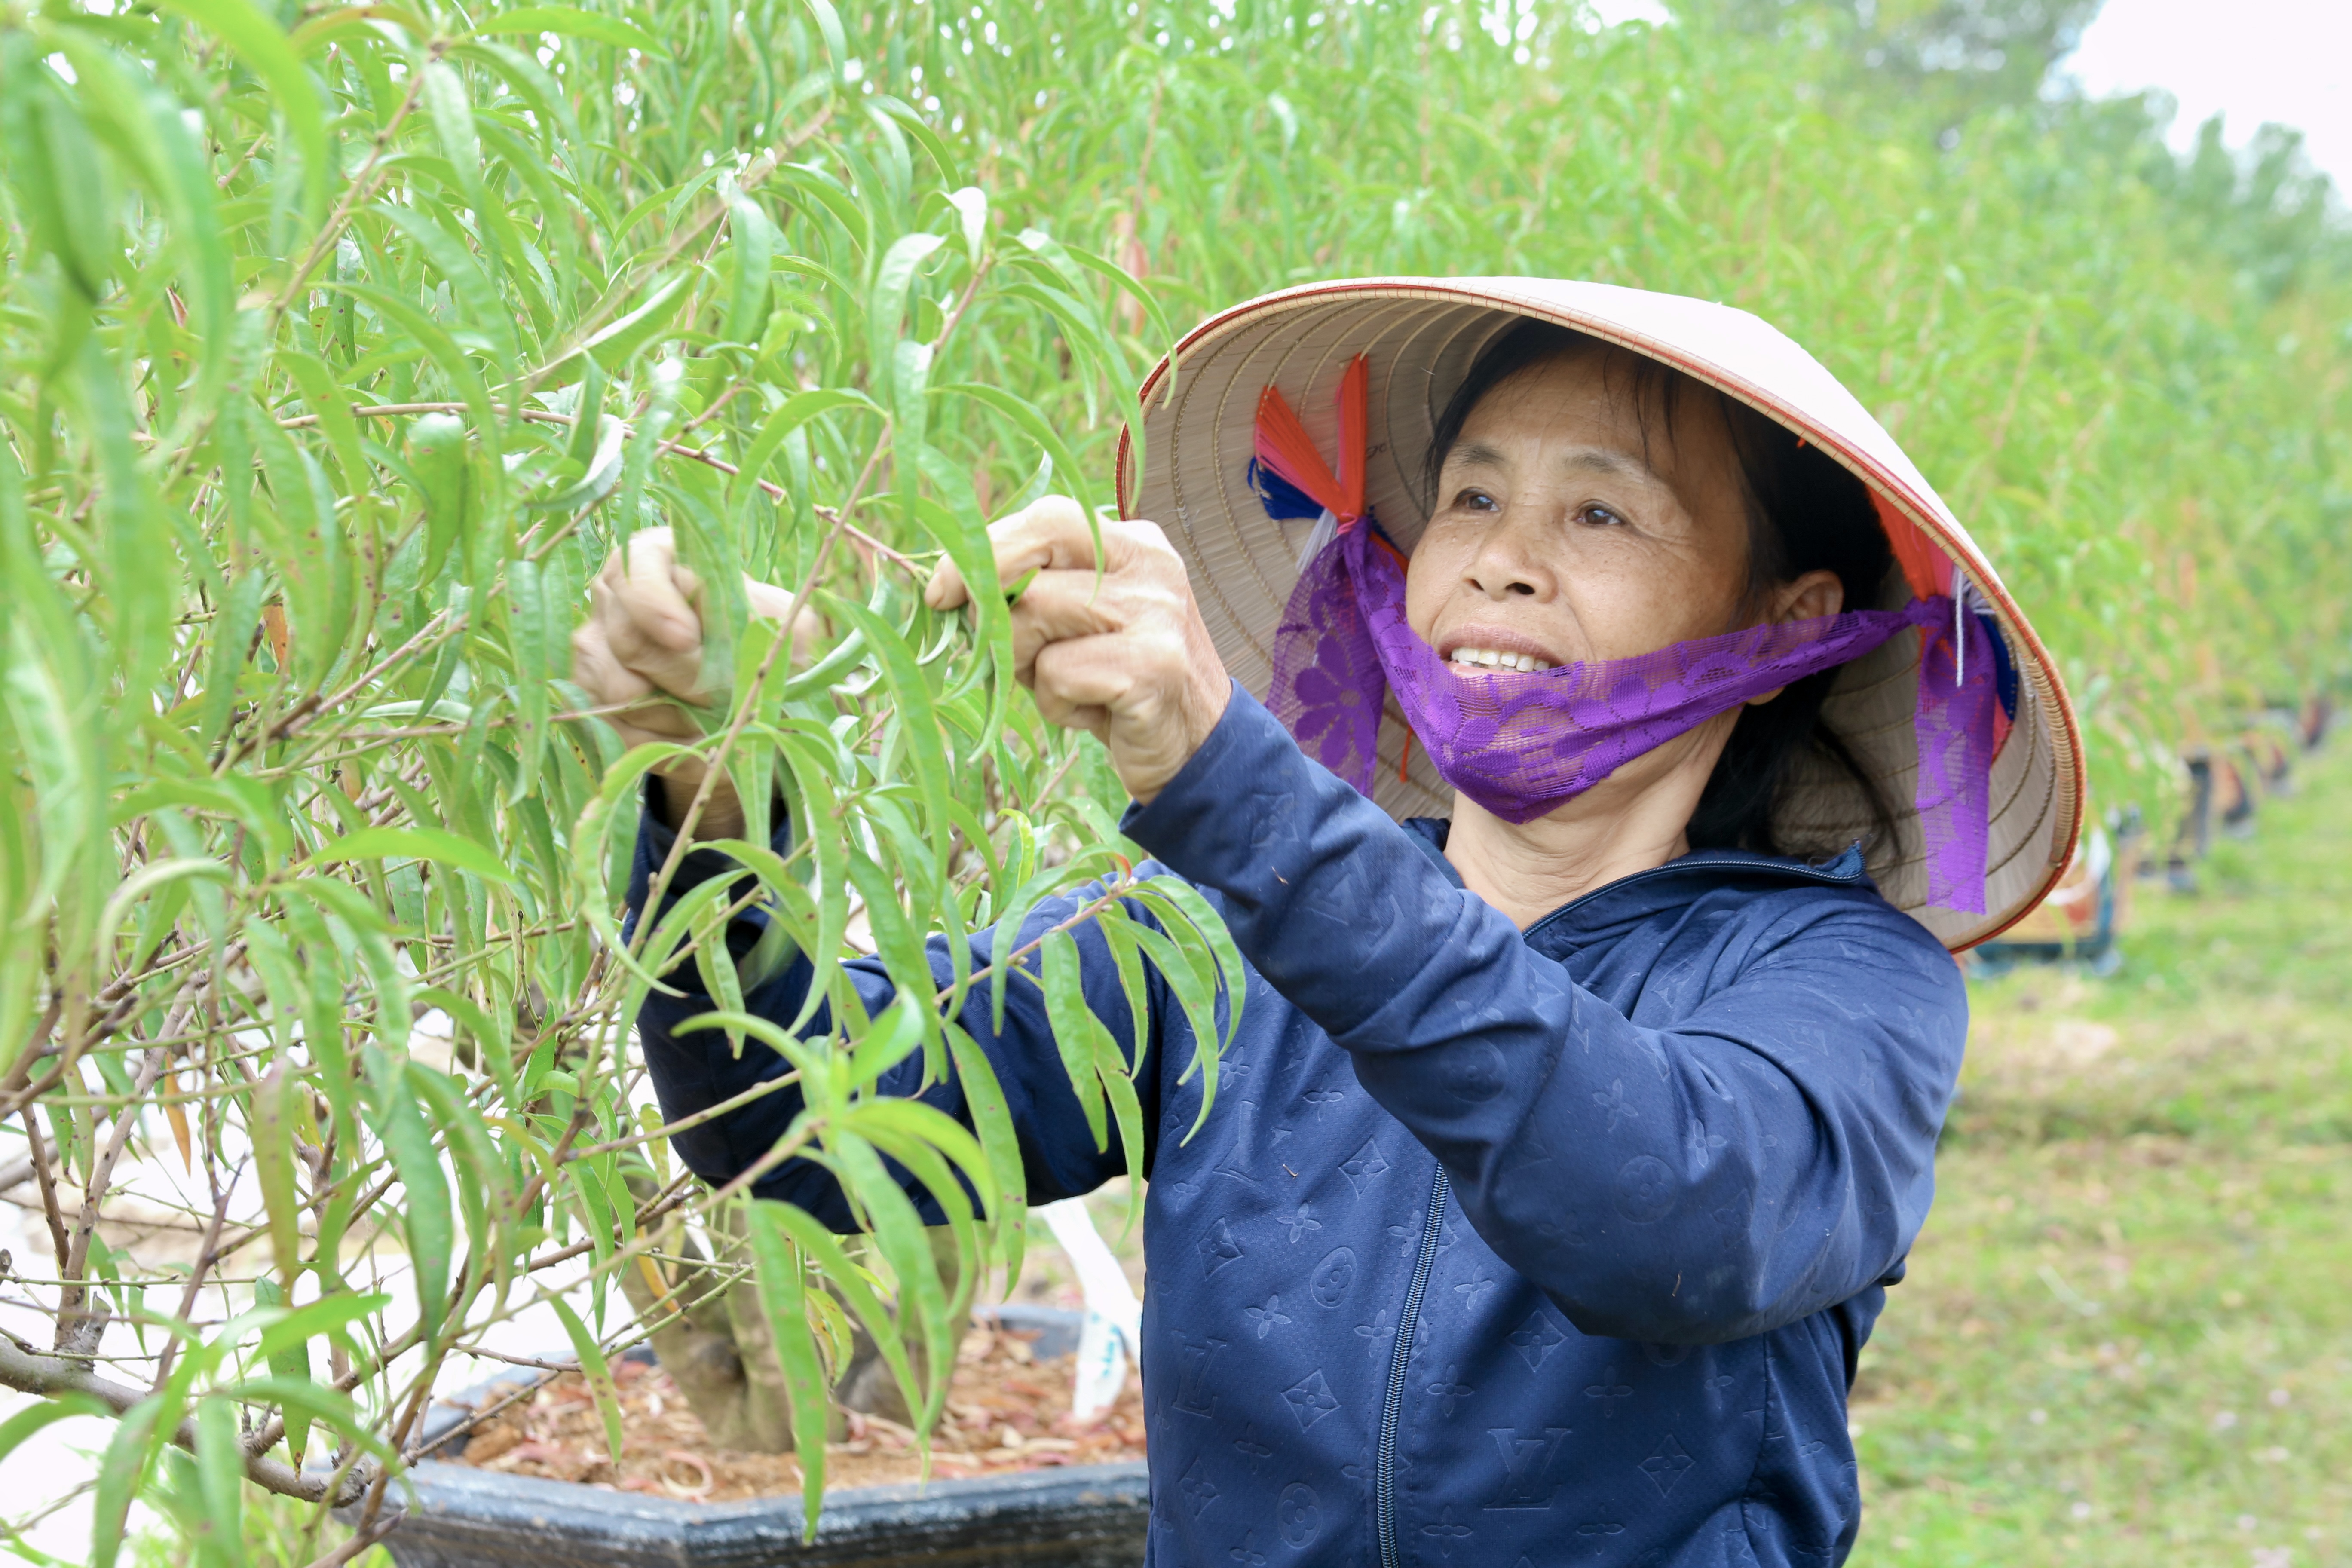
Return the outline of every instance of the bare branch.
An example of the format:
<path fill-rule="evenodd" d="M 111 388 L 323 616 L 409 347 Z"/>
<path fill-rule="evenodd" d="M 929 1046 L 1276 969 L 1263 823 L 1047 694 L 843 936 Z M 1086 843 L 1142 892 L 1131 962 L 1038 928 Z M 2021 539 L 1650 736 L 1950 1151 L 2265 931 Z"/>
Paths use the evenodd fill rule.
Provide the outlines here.
<path fill-rule="evenodd" d="M 77 1394 L 95 1398 L 120 1417 L 150 1397 L 149 1393 L 99 1375 L 84 1361 L 36 1352 L 13 1337 L 0 1333 L 0 1386 L 48 1398 Z M 280 1459 L 255 1454 L 246 1458 L 246 1474 L 254 1483 L 279 1495 L 316 1502 L 327 1497 L 327 1478 L 306 1475 Z M 352 1474 L 334 1500 L 339 1505 L 356 1500 L 375 1478 L 372 1465 Z M 195 1427 L 193 1416 L 183 1420 L 171 1436 L 173 1443 L 194 1453 Z"/>

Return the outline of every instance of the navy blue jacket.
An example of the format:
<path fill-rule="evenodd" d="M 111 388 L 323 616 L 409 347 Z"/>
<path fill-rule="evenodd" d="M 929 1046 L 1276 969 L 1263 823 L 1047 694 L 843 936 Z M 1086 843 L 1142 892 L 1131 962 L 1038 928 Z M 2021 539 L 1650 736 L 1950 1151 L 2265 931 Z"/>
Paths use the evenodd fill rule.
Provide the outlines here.
<path fill-rule="evenodd" d="M 1143 1368 L 1153 1486 L 1150 1561 L 1160 1567 L 1296 1564 L 1832 1564 L 1854 1541 L 1859 1505 L 1844 1407 L 1856 1358 L 1930 1205 L 1933 1150 L 1961 1059 L 1967 1005 L 1959 973 L 1934 937 L 1876 894 L 1853 850 L 1823 866 L 1741 852 L 1697 852 L 1585 894 L 1524 931 L 1464 888 L 1442 857 L 1444 823 L 1397 824 L 1301 752 L 1268 712 L 1237 689 L 1226 718 L 1156 802 L 1129 813 L 1125 831 L 1219 907 L 1253 970 L 1242 1026 L 1206 1126 L 1187 1143 L 1200 1082 L 1178 1085 L 1193 1044 L 1171 994 L 1156 993 L 1141 1097 L 1149 1135 Z M 1016 984 L 999 1034 L 982 990 L 961 1018 L 989 1055 L 1020 1129 L 1034 1201 L 1084 1194 L 1125 1169 L 1118 1147 L 1098 1153 L 1054 1046 L 1037 988 Z M 656 996 L 640 1018 L 645 1049 L 667 1114 L 686 1116 L 780 1070 L 774 1055 L 669 1029 L 709 1002 Z M 772 1146 L 799 1106 L 789 1089 L 676 1138 L 682 1159 L 707 1177 L 730 1177 Z M 1087 937 L 1081 972 L 1095 1012 L 1131 1050 L 1129 1011 L 1104 944 Z M 794 1163 L 760 1186 L 846 1226 L 845 1205 L 822 1169 Z M 805 959 L 748 999 L 754 1009 L 788 1020 L 811 977 Z M 637 897 L 671 839 L 651 818 L 641 831 Z M 891 994 L 878 964 L 851 965 L 870 1010 Z M 1024 932 L 1067 916 L 1066 901 L 1037 910 Z M 708 850 L 689 858 L 695 879 L 725 869 Z M 961 1097 L 951 1082 L 925 1097 L 954 1113 Z M 912 1090 L 919 1056 L 887 1086 Z"/>

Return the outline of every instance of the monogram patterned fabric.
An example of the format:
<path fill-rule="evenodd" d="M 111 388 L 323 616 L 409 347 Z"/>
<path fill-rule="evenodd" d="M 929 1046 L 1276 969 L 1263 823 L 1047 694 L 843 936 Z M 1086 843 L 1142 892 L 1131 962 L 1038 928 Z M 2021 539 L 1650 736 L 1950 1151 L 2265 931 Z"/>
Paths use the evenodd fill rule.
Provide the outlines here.
<path fill-rule="evenodd" d="M 1143 1368 L 1153 1482 L 1150 1562 L 1158 1568 L 1283 1568 L 1304 1563 L 1538 1568 L 1570 1563 L 1759 1568 L 1839 1563 L 1853 1542 L 1859 1510 L 1843 1401 L 1856 1357 L 1930 1204 L 1933 1149 L 1959 1063 L 1967 1002 L 1955 965 L 1931 933 L 1875 895 L 1853 852 L 1826 866 L 1727 852 L 1697 853 L 1580 898 L 1525 931 L 1463 889 L 1442 858 L 1444 823 L 1399 824 L 1306 755 L 1267 711 L 1240 690 L 1210 742 L 1150 806 L 1129 813 L 1127 832 L 1217 904 L 1252 968 L 1242 1023 L 1205 1126 L 1188 1140 L 1201 1093 L 1181 1009 L 1154 978 L 1150 1039 L 1138 1043 L 1115 960 L 1092 926 L 1077 930 L 1088 1003 L 1134 1059 L 1149 1146 Z M 1020 1133 L 1033 1202 L 1083 1194 L 1125 1169 L 1120 1148 L 1097 1151 L 1060 1064 L 1037 987 L 1015 984 L 998 1030 L 983 994 L 959 1018 L 990 1057 Z M 639 1018 L 648 1061 L 670 1117 L 704 1110 L 782 1070 L 775 1055 L 673 1029 L 710 1000 L 655 995 Z M 677 1136 L 680 1156 L 707 1177 L 728 1178 L 769 1150 L 800 1108 L 789 1089 Z M 760 1186 L 847 1227 L 844 1201 L 821 1167 L 793 1162 Z M 747 999 L 769 1017 L 792 1018 L 812 979 L 804 959 Z M 635 901 L 670 840 L 650 816 L 641 829 Z M 892 994 L 877 964 L 848 967 L 870 1010 Z M 1071 916 L 1076 898 L 1036 910 L 1016 941 Z M 684 888 L 730 868 L 708 850 L 689 857 Z M 953 1080 L 921 1091 L 949 1114 L 966 1113 Z M 884 1087 L 916 1091 L 919 1057 Z M 756 915 L 730 940 L 757 940 Z"/>

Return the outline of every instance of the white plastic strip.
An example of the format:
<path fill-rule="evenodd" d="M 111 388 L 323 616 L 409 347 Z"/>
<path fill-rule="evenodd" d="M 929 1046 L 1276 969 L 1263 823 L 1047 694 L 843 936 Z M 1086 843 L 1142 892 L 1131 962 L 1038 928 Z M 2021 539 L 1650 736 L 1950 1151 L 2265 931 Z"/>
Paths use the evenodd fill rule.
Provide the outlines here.
<path fill-rule="evenodd" d="M 1098 1233 L 1082 1200 L 1067 1199 L 1040 1206 L 1035 1212 L 1044 1218 L 1074 1267 L 1085 1304 L 1073 1394 L 1073 1413 L 1083 1420 L 1112 1405 L 1123 1385 L 1127 1357 L 1139 1352 L 1141 1305 L 1118 1262 Z"/>

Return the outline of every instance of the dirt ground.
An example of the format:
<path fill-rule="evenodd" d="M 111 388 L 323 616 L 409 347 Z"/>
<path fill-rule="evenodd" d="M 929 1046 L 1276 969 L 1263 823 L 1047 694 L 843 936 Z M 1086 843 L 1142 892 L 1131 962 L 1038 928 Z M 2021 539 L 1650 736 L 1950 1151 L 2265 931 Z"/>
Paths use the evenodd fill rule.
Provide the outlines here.
<path fill-rule="evenodd" d="M 658 1366 L 625 1361 L 614 1368 L 623 1413 L 623 1447 L 617 1468 L 608 1453 L 604 1420 L 583 1380 L 568 1373 L 478 1429 L 457 1462 L 494 1470 L 696 1501 L 723 1501 L 800 1491 L 804 1479 L 795 1457 L 714 1449 L 667 1373 Z M 1143 1459 L 1145 1433 L 1139 1381 L 1130 1365 L 1126 1386 L 1111 1408 L 1084 1424 L 1070 1415 L 1073 1357 L 1034 1357 L 1031 1335 L 975 1326 L 961 1348 L 945 1412 L 932 1447 L 932 1475 L 936 1479 L 995 1475 L 1055 1466 L 1111 1463 Z M 827 1491 L 919 1480 L 922 1471 L 908 1428 L 878 1417 L 851 1414 L 849 1439 L 827 1446 Z"/>

